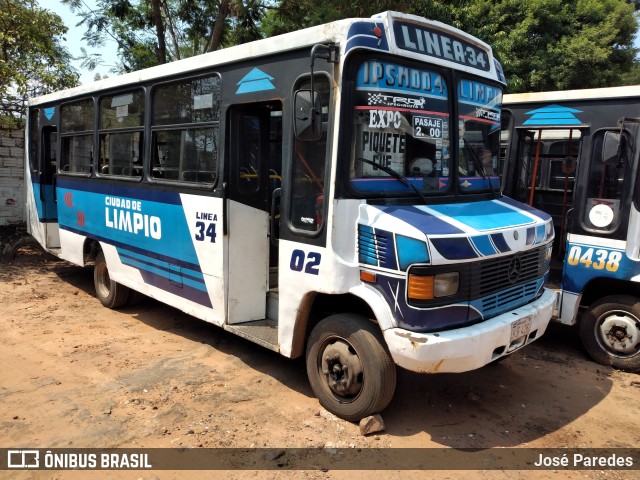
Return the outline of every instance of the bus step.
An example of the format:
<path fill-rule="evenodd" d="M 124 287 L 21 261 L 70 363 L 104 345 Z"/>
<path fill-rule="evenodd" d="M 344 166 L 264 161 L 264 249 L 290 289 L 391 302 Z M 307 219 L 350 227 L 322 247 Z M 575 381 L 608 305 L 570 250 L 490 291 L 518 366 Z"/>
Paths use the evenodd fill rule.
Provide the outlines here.
<path fill-rule="evenodd" d="M 224 325 L 224 329 L 244 338 L 279 353 L 278 335 L 277 320 L 265 319 L 238 324 L 230 325 Z"/>

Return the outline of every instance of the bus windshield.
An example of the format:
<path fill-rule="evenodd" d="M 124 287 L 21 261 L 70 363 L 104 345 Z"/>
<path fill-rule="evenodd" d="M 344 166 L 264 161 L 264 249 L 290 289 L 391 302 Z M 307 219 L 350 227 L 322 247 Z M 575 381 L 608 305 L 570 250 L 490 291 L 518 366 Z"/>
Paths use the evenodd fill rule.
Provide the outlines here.
<path fill-rule="evenodd" d="M 430 196 L 451 193 L 450 175 L 457 167 L 460 193 L 499 190 L 500 180 L 498 173 L 501 90 L 493 86 L 463 78 L 458 80 L 455 89 L 449 84 L 448 77 L 436 67 L 415 66 L 399 59 L 388 60 L 375 58 L 365 60 L 358 65 L 353 99 L 353 130 L 349 178 L 350 186 L 356 194 L 364 196 L 385 197 L 412 195 Z M 458 167 L 455 166 L 452 144 L 451 113 L 453 92 L 456 92 L 458 117 Z"/>
<path fill-rule="evenodd" d="M 499 88 L 474 80 L 461 79 L 458 82 L 457 98 L 458 108 L 458 170 L 460 190 L 464 192 L 475 192 L 489 188 L 496 190 L 500 188 L 500 170 L 498 162 L 500 151 L 501 102 L 502 94 Z"/>
<path fill-rule="evenodd" d="M 416 193 L 411 184 L 425 194 L 439 193 L 447 190 L 447 182 L 442 177 L 448 176 L 449 166 L 449 145 L 450 89 L 444 77 L 439 72 L 426 68 L 409 66 L 398 60 L 391 61 L 372 59 L 361 63 L 357 72 L 353 113 L 354 130 L 350 176 L 351 187 L 360 195 L 393 196 Z M 389 169 L 404 177 L 405 182 L 390 174 Z"/>

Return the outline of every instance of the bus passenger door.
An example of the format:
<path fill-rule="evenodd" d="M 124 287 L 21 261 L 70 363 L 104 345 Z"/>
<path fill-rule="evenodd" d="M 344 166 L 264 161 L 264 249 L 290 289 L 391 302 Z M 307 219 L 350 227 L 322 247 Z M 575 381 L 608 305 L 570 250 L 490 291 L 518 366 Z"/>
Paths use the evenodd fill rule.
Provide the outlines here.
<path fill-rule="evenodd" d="M 49 249 L 60 248 L 57 207 L 57 201 L 55 193 L 55 185 L 57 132 L 55 126 L 46 126 L 38 128 L 38 120 L 34 119 L 31 126 L 34 130 L 30 135 L 30 164 L 34 201 L 38 219 L 30 218 L 30 232 L 39 243 Z"/>
<path fill-rule="evenodd" d="M 282 107 L 280 102 L 263 102 L 232 106 L 229 113 L 230 128 L 229 137 L 230 145 L 228 158 L 230 162 L 227 167 L 229 184 L 227 223 L 228 227 L 228 256 L 227 323 L 236 324 L 267 318 L 267 293 L 277 277 L 277 242 L 270 236 L 278 233 L 279 215 L 271 222 L 270 213 L 273 193 L 279 190 L 281 169 Z M 273 272 L 270 286 L 270 271 Z"/>

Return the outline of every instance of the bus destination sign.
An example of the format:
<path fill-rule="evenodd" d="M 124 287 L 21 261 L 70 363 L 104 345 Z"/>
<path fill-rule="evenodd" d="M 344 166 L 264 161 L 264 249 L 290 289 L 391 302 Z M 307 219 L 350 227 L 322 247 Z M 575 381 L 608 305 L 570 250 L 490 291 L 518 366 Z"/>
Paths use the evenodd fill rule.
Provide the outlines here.
<path fill-rule="evenodd" d="M 427 55 L 485 71 L 490 71 L 490 65 L 488 52 L 460 38 L 443 31 L 432 29 L 422 25 L 396 21 L 394 25 L 394 33 L 397 45 L 402 49 Z"/>

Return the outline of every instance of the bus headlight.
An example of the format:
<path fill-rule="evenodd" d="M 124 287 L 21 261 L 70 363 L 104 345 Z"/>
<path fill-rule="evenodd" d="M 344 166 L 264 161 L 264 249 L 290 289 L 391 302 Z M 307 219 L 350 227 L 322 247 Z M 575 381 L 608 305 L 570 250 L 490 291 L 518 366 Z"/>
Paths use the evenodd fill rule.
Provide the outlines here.
<path fill-rule="evenodd" d="M 458 293 L 459 287 L 459 272 L 448 272 L 434 275 L 422 275 L 410 273 L 408 279 L 407 295 L 410 300 L 430 300 L 436 298 L 449 296 Z"/>
<path fill-rule="evenodd" d="M 449 296 L 458 293 L 459 285 L 459 272 L 449 272 L 445 273 L 439 274 L 435 276 L 434 290 L 434 294 L 435 298 Z"/>

